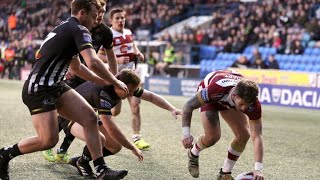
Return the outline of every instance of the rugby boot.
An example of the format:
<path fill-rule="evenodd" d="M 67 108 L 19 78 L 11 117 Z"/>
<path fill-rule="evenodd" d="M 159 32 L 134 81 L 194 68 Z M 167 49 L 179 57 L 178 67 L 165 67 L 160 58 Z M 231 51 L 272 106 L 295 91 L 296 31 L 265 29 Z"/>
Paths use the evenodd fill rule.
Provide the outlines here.
<path fill-rule="evenodd" d="M 231 172 L 223 172 L 221 167 L 219 175 L 217 176 L 217 180 L 233 180 L 235 179 L 231 176 Z"/>
<path fill-rule="evenodd" d="M 145 150 L 149 148 L 150 146 L 150 144 L 146 142 L 141 138 L 135 141 L 134 142 L 134 143 L 138 149 L 143 150 Z"/>
<path fill-rule="evenodd" d="M 72 166 L 76 167 L 80 175 L 86 178 L 91 179 L 89 178 L 93 178 L 95 177 L 92 169 L 89 163 L 90 162 L 80 162 L 80 156 L 78 157 L 74 157 L 70 159 L 69 164 L 73 165 Z"/>
<path fill-rule="evenodd" d="M 102 170 L 104 171 L 98 174 L 100 175 L 97 175 L 97 180 L 119 180 L 124 178 L 128 173 L 128 171 L 126 170 L 113 170 L 107 167 L 106 167 Z"/>
<path fill-rule="evenodd" d="M 52 149 L 47 149 L 49 150 L 42 151 L 42 154 L 44 158 L 50 162 L 55 162 L 56 158 L 55 160 L 55 155 L 53 153 Z"/>
<path fill-rule="evenodd" d="M 191 150 L 192 149 L 188 150 L 188 168 L 189 172 L 194 178 L 198 178 L 199 176 L 199 156 L 196 156 L 192 154 Z"/>
<path fill-rule="evenodd" d="M 59 148 L 57 151 L 57 155 L 56 153 L 55 158 L 56 162 L 61 163 L 63 163 L 68 164 L 70 160 L 69 154 L 66 152 L 61 152 Z"/>

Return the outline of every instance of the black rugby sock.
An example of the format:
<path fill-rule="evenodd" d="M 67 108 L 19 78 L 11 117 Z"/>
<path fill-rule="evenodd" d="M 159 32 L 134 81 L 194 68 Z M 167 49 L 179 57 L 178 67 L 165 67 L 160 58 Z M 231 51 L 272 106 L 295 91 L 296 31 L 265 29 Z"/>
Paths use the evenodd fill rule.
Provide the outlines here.
<path fill-rule="evenodd" d="M 16 145 L 12 145 L 5 148 L 0 149 L 0 156 L 1 156 L 5 159 L 3 160 L 9 161 L 15 157 L 20 156 L 18 155 L 22 155 L 22 154 L 19 149 L 18 146 L 18 144 L 14 144 Z"/>
<path fill-rule="evenodd" d="M 68 150 L 71 144 L 75 138 L 76 137 L 71 134 L 67 134 L 69 135 L 66 135 L 59 149 L 59 152 L 62 153 L 66 153 Z"/>
<path fill-rule="evenodd" d="M 108 155 L 112 155 L 114 154 L 107 149 L 108 148 L 103 147 L 103 157 L 110 156 Z"/>
<path fill-rule="evenodd" d="M 83 153 L 79 160 L 81 164 L 82 163 L 83 163 L 91 161 L 92 159 L 91 155 L 87 146 L 85 146 L 83 150 Z"/>

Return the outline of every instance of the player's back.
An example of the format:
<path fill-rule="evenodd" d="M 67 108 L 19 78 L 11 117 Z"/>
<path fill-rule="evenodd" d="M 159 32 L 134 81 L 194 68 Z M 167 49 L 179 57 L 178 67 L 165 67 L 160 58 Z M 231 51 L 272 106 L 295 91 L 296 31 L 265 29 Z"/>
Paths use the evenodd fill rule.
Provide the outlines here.
<path fill-rule="evenodd" d="M 33 83 L 46 86 L 50 86 L 54 84 L 58 83 L 62 81 L 64 77 L 72 58 L 77 55 L 80 51 L 89 47 L 92 47 L 91 42 L 92 41 L 91 36 L 87 28 L 79 24 L 78 20 L 74 17 L 70 17 L 67 21 L 62 22 L 49 33 L 42 44 L 36 56 L 36 60 L 33 67 L 28 79 Z"/>
<path fill-rule="evenodd" d="M 224 87 L 232 85 L 235 85 L 236 83 L 237 82 L 243 78 L 244 77 L 240 74 L 234 71 L 228 70 L 217 70 L 219 71 L 214 71 L 210 73 L 200 82 L 199 87 L 205 88 L 209 86 L 212 83 L 214 83 Z"/>

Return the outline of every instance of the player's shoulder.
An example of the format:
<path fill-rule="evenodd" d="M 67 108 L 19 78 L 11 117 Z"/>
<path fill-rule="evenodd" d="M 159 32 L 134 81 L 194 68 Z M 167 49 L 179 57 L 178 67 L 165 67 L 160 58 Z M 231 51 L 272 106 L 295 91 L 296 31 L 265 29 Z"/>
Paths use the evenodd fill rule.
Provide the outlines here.
<path fill-rule="evenodd" d="M 129 29 L 124 28 L 123 34 L 127 35 L 131 35 L 132 33 L 133 32 Z"/>
<path fill-rule="evenodd" d="M 102 32 L 107 35 L 112 35 L 113 33 L 112 29 L 110 27 L 103 23 L 102 22 L 99 26 Z"/>
<path fill-rule="evenodd" d="M 72 17 L 68 18 L 65 22 L 70 26 L 68 27 L 75 29 L 73 30 L 78 30 L 85 31 L 89 32 L 88 28 L 80 24 L 78 20 L 74 17 Z"/>

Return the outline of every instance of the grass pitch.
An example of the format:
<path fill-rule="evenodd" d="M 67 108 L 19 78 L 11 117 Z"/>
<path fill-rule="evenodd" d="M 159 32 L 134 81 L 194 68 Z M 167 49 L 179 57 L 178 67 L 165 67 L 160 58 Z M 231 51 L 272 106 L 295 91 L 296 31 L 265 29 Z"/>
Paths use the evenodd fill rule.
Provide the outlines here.
<path fill-rule="evenodd" d="M 263 106 L 264 129 L 263 127 L 265 152 L 264 167 L 264 174 L 266 179 L 275 180 L 308 179 L 320 179 L 320 157 L 319 153 L 320 145 L 320 112 L 313 110 L 298 109 L 268 106 Z M 186 152 L 181 143 L 181 118 L 176 120 L 166 111 L 154 106 L 147 102 L 142 102 L 141 108 L 142 122 L 142 132 L 146 141 L 151 144 L 150 150 L 144 152 L 144 161 L 140 162 L 132 155 L 131 151 L 124 149 L 116 155 L 104 158 L 108 165 L 115 169 L 128 169 L 130 174 L 124 179 L 139 180 L 177 180 L 194 179 L 188 174 Z M 16 143 L 21 139 L 35 135 L 35 131 L 32 125 L 29 113 L 21 98 L 22 83 L 15 81 L 2 81 L 0 83 L 0 147 L 2 147 Z M 12 180 L 34 180 L 83 179 L 71 165 L 50 163 L 43 159 L 41 153 L 36 153 L 18 157 L 10 161 L 10 175 Z M 226 149 L 233 136 L 225 122 L 221 119 L 222 133 L 221 140 L 214 146 L 202 152 L 200 158 L 200 179 L 214 179 L 223 163 L 227 153 Z M 233 176 L 251 170 L 254 164 L 252 143 L 250 139 L 247 147 L 235 166 Z M 122 112 L 117 119 L 118 123 L 130 139 L 131 132 L 129 103 L 124 102 Z M 196 139 L 203 131 L 198 112 L 194 110 L 191 131 Z M 71 155 L 80 155 L 84 143 L 79 140 L 75 140 L 69 151 Z M 169 101 L 181 109 L 187 98 L 183 97 L 165 96 Z M 60 138 L 62 140 L 62 132 Z"/>

